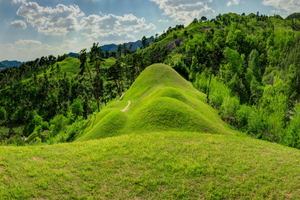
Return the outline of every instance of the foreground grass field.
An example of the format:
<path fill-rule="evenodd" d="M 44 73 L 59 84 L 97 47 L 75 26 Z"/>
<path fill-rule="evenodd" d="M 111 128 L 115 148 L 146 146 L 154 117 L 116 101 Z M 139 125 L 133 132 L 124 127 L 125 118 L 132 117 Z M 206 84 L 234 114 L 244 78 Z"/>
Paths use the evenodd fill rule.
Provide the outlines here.
<path fill-rule="evenodd" d="M 0 147 L 0 199 L 151 199 L 300 199 L 300 151 L 275 144 L 253 139 L 242 137 L 184 132 L 161 132 L 159 133 L 133 134 L 97 140 L 67 144 L 59 144 L 50 146 L 14 147 Z"/>

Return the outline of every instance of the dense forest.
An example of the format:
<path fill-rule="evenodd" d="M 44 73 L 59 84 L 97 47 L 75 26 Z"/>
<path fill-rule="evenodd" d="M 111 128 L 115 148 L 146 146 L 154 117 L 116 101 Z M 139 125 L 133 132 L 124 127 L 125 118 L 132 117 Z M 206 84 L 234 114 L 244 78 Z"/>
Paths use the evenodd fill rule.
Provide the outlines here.
<path fill-rule="evenodd" d="M 142 39 L 143 48 L 133 51 L 125 45 L 119 45 L 117 52 L 103 53 L 98 43 L 94 43 L 90 49 L 83 49 L 78 58 L 72 58 L 67 55 L 42 57 L 30 62 L 24 63 L 19 67 L 7 68 L 0 71 L 0 136 L 1 143 L 6 145 L 10 144 L 17 145 L 64 142 L 72 141 L 81 134 L 90 116 L 97 112 L 110 101 L 119 98 L 134 81 L 141 71 L 153 63 L 164 63 L 170 65 L 185 78 L 193 83 L 194 87 L 207 95 L 206 102 L 219 111 L 220 116 L 235 129 L 245 132 L 252 137 L 278 143 L 300 149 L 300 31 L 300 25 L 299 14 L 294 14 L 284 19 L 280 15 L 268 16 L 258 14 L 241 15 L 231 13 L 219 15 L 214 19 L 209 20 L 205 17 L 195 20 L 185 28 L 182 24 L 168 29 L 162 34 Z"/>

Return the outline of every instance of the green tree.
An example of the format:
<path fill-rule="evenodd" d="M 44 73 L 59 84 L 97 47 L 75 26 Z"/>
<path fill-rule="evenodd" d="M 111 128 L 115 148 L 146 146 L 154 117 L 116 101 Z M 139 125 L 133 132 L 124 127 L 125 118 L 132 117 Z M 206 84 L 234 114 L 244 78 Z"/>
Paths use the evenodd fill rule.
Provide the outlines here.
<path fill-rule="evenodd" d="M 267 130 L 268 130 L 262 137 L 262 139 L 265 139 L 274 142 L 280 142 L 281 138 L 283 137 L 284 131 L 286 124 L 284 123 L 288 120 L 286 120 L 286 114 L 288 106 L 288 99 L 286 95 L 285 96 L 286 89 L 286 85 L 279 77 L 275 76 L 274 81 L 274 85 L 267 85 L 264 89 L 262 97 L 260 103 L 260 108 L 264 113 L 265 118 L 267 122 Z"/>
<path fill-rule="evenodd" d="M 83 107 L 82 102 L 81 100 L 77 98 L 78 99 L 75 99 L 71 105 L 71 111 L 72 113 L 75 117 L 76 119 L 78 116 L 82 116 L 83 112 Z"/>
<path fill-rule="evenodd" d="M 226 97 L 223 102 L 220 108 L 220 111 L 222 119 L 232 124 L 234 124 L 236 123 L 236 119 L 237 111 L 238 111 L 240 107 L 240 103 L 238 99 L 235 97 Z"/>
<path fill-rule="evenodd" d="M 122 66 L 122 64 L 118 59 L 115 64 L 108 68 L 108 74 L 107 72 L 108 80 L 109 81 L 113 81 L 115 86 L 117 90 L 118 95 L 120 96 L 122 95 L 123 87 L 123 78 L 124 70 Z"/>
<path fill-rule="evenodd" d="M 237 74 L 238 77 L 240 77 L 243 71 L 242 64 L 243 66 L 243 60 L 239 53 L 235 50 L 232 49 L 228 47 L 226 47 L 223 53 L 225 58 L 225 60 L 224 60 L 226 64 L 222 66 L 220 73 L 221 77 L 221 78 L 225 83 L 230 81 L 234 75 L 235 74 Z"/>
<path fill-rule="evenodd" d="M 67 123 L 67 118 L 64 116 L 60 114 L 61 115 L 56 115 L 50 122 L 50 129 L 51 137 L 55 137 L 59 132 L 63 130 L 63 129 Z M 80 113 L 81 109 L 80 111 L 80 105 L 78 106 L 79 108 L 74 108 L 77 106 L 73 106 L 74 112 L 79 112 L 76 114 Z M 77 109 L 79 110 L 76 110 Z"/>
<path fill-rule="evenodd" d="M 121 57 L 122 55 L 122 45 L 120 44 L 119 43 L 117 51 L 118 57 Z"/>
<path fill-rule="evenodd" d="M 259 57 L 260 59 L 258 51 L 255 49 L 253 50 L 252 50 L 249 56 L 249 60 L 248 64 L 250 69 L 252 70 L 253 74 L 253 75 L 256 79 L 257 81 L 261 82 L 261 73 L 260 62 Z"/>
<path fill-rule="evenodd" d="M 206 21 L 207 19 L 207 17 L 203 16 L 201 18 L 202 21 Z"/>
<path fill-rule="evenodd" d="M 284 134 L 284 135 L 281 139 L 280 143 L 284 145 L 300 149 L 300 129 L 299 131 L 300 123 L 300 106 L 298 105 L 296 105 L 295 109 L 295 113 L 292 118 L 287 129 Z"/>
<path fill-rule="evenodd" d="M 250 91 L 251 95 L 250 98 L 250 102 L 251 104 L 255 104 L 257 105 L 263 93 L 263 88 L 260 83 L 255 79 L 257 78 L 252 78 L 250 85 Z"/>
<path fill-rule="evenodd" d="M 79 54 L 80 66 L 81 71 L 78 73 L 82 75 L 86 70 L 86 64 L 88 56 L 87 53 L 87 49 L 85 48 L 86 49 L 82 49 Z"/>
<path fill-rule="evenodd" d="M 90 62 L 94 64 L 95 69 L 96 73 L 93 79 L 91 73 L 89 70 L 90 80 L 91 81 L 94 91 L 94 97 L 96 101 L 97 105 L 98 112 L 100 112 L 100 96 L 102 88 L 100 71 L 100 63 L 104 61 L 101 57 L 103 53 L 101 48 L 99 45 L 99 43 L 93 43 L 93 46 L 91 47 L 91 51 L 89 52 L 90 56 Z"/>
<path fill-rule="evenodd" d="M 0 107 L 0 124 L 5 124 L 7 120 L 7 113 L 4 107 Z"/>
<path fill-rule="evenodd" d="M 144 35 L 142 38 L 142 44 L 143 48 L 146 48 L 148 45 L 148 41 L 146 37 Z"/>

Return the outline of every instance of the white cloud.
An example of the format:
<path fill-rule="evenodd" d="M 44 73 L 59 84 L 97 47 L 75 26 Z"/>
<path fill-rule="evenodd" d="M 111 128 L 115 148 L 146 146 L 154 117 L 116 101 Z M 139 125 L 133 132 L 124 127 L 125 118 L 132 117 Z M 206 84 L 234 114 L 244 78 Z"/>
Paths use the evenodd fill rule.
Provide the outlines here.
<path fill-rule="evenodd" d="M 279 10 L 271 10 L 271 13 L 274 13 L 277 14 L 282 12 Z"/>
<path fill-rule="evenodd" d="M 61 48 L 66 49 L 64 48 L 69 48 L 76 44 L 78 40 L 78 38 L 75 38 L 71 39 L 65 40 L 61 46 Z"/>
<path fill-rule="evenodd" d="M 16 45 L 20 47 L 21 46 L 26 48 L 27 47 L 36 47 L 42 45 L 42 43 L 38 41 L 32 40 L 17 40 L 19 41 L 15 42 L 15 46 Z"/>
<path fill-rule="evenodd" d="M 213 1 L 211 0 L 150 0 L 152 1 L 159 5 L 159 8 L 164 10 L 164 14 L 169 16 L 179 22 L 188 23 L 189 23 L 195 18 L 199 18 L 202 16 L 215 14 L 215 11 L 205 3 L 210 3 Z"/>
<path fill-rule="evenodd" d="M 81 19 L 81 28 L 84 29 L 90 29 L 94 32 L 100 32 L 98 31 L 107 32 L 121 32 L 126 31 L 124 32 L 132 31 L 137 33 L 143 31 L 147 31 L 156 29 L 156 26 L 153 24 L 146 24 L 144 18 L 139 18 L 131 14 L 126 14 L 123 16 L 117 16 L 112 14 L 108 14 L 108 15 L 101 16 L 97 15 L 90 15 Z"/>
<path fill-rule="evenodd" d="M 118 44 L 133 41 L 137 39 L 132 35 L 127 33 L 121 32 L 123 33 L 115 32 L 105 33 L 99 32 L 95 32 L 90 34 L 86 33 L 82 33 L 87 39 L 89 42 L 100 41 L 102 45 L 103 44 L 107 44 L 112 43 Z"/>
<path fill-rule="evenodd" d="M 90 15 L 81 19 L 81 29 L 86 30 L 91 32 L 89 33 L 81 33 L 86 37 L 89 42 L 99 41 L 103 44 L 108 43 L 118 43 L 116 44 L 137 40 L 131 33 L 138 33 L 145 32 L 156 29 L 155 25 L 151 23 L 147 24 L 145 18 L 139 18 L 131 14 L 126 14 L 122 16 L 118 16 L 111 14 L 106 15 Z"/>
<path fill-rule="evenodd" d="M 64 35 L 69 32 L 78 30 L 80 26 L 79 26 L 77 18 L 84 15 L 80 10 L 80 8 L 76 5 L 66 6 L 62 4 L 58 4 L 55 9 L 48 7 L 43 7 L 39 6 L 36 2 L 28 2 L 30 3 L 25 3 L 21 6 L 17 12 L 18 15 L 26 19 L 26 20 L 31 26 L 36 27 L 38 31 L 47 35 Z"/>
<path fill-rule="evenodd" d="M 20 20 L 16 20 L 12 22 L 11 21 L 11 26 L 18 29 L 26 29 L 27 27 L 26 23 L 24 21 Z"/>
<path fill-rule="evenodd" d="M 118 32 L 132 32 L 137 33 L 144 32 L 156 29 L 155 25 L 151 23 L 147 25 L 145 18 L 139 18 L 131 14 L 126 14 L 122 16 L 112 15 L 114 14 L 100 15 L 90 15 L 84 18 L 84 14 L 77 5 L 66 6 L 62 4 L 58 4 L 56 8 L 44 7 L 40 6 L 35 2 L 29 2 L 22 5 L 17 12 L 17 14 L 25 19 L 27 23 L 36 28 L 38 32 L 44 33 L 46 35 L 57 35 L 55 36 L 65 35 L 70 32 L 74 31 L 85 30 L 90 30 L 93 32 L 113 33 Z"/>
<path fill-rule="evenodd" d="M 23 3 L 27 2 L 25 1 L 27 0 L 12 0 L 12 4 Z"/>
<path fill-rule="evenodd" d="M 74 52 L 79 51 L 78 47 L 76 45 L 78 38 L 73 38 L 75 39 L 66 40 L 59 46 L 53 46 L 41 43 L 41 42 L 34 40 L 19 40 L 13 43 L 6 44 L 4 45 L 0 45 L 0 54 L 2 57 L 3 58 L 1 59 L 26 61 L 33 60 L 42 56 L 54 55 L 55 56 L 64 54 L 72 51 Z"/>
<path fill-rule="evenodd" d="M 158 22 L 167 23 L 170 21 L 168 20 L 164 20 L 160 19 L 159 21 L 158 19 Z"/>
<path fill-rule="evenodd" d="M 228 2 L 227 1 L 227 5 L 226 3 L 227 7 L 229 7 L 233 5 L 238 5 L 240 2 L 240 0 L 233 0 Z"/>
<path fill-rule="evenodd" d="M 262 4 L 266 6 L 271 6 L 277 9 L 285 10 L 286 11 L 290 13 L 297 12 L 299 12 L 300 8 L 300 1 L 298 0 L 263 0 Z"/>

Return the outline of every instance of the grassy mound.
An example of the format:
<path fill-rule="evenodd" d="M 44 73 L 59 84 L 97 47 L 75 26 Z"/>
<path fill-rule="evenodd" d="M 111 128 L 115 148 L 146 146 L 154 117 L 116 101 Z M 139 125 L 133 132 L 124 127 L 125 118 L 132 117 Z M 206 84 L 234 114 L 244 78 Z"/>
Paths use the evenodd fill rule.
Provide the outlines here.
<path fill-rule="evenodd" d="M 132 130 L 141 130 L 145 132 L 160 131 L 185 131 L 187 130 L 195 132 L 208 132 L 210 129 L 209 125 L 201 116 L 197 111 L 181 101 L 173 98 L 167 97 L 160 97 L 151 101 L 147 104 L 143 106 L 134 113 L 131 119 L 129 126 Z"/>
<path fill-rule="evenodd" d="M 115 111 L 111 111 L 102 118 L 99 123 L 98 123 L 94 126 L 90 132 L 90 134 L 84 135 L 81 140 L 85 140 L 96 139 L 103 136 L 106 137 L 119 135 L 119 131 L 123 129 L 123 128 L 126 124 L 127 118 L 128 118 L 124 112 L 117 110 L 113 110 Z M 112 126 L 113 128 L 113 129 L 111 128 Z"/>
<path fill-rule="evenodd" d="M 184 132 L 161 132 L 163 133 L 139 134 L 134 134 L 76 143 L 45 146 L 15 147 L 0 147 L 0 199 L 151 199 L 300 199 L 299 177 L 300 171 L 300 151 L 272 143 L 241 137 Z"/>
<path fill-rule="evenodd" d="M 84 133 L 77 141 L 83 141 L 91 139 L 96 139 L 125 134 L 132 133 L 160 132 L 163 131 L 176 131 L 199 132 L 233 135 L 239 134 L 229 129 L 225 123 L 221 120 L 214 109 L 213 109 L 204 102 L 205 95 L 194 89 L 192 85 L 180 76 L 177 72 L 167 65 L 159 64 L 155 64 L 145 69 L 126 93 L 122 100 L 112 103 L 91 120 Z M 115 117 L 108 115 L 112 110 Z"/>

